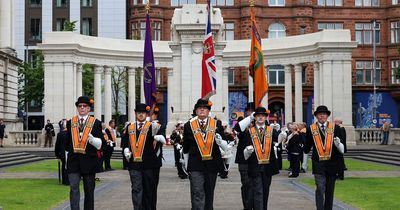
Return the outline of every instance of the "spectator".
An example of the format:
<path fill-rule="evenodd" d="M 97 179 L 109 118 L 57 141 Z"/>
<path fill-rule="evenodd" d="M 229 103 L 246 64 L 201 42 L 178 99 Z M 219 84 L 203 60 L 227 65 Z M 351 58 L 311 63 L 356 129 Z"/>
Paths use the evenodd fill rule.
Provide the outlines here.
<path fill-rule="evenodd" d="M 52 142 L 53 138 L 55 135 L 54 128 L 52 124 L 49 119 L 48 119 L 44 129 L 45 129 L 45 143 L 44 147 L 46 147 L 48 143 L 49 147 L 52 147 Z"/>
<path fill-rule="evenodd" d="M 3 139 L 5 136 L 5 127 L 6 127 L 2 119 L 0 119 L 0 147 L 3 147 Z"/>
<path fill-rule="evenodd" d="M 55 146 L 55 156 L 61 161 L 62 165 L 61 170 L 62 184 L 65 185 L 69 185 L 69 182 L 67 174 L 66 165 L 65 166 L 67 156 L 65 148 L 66 140 L 67 129 L 66 124 L 67 124 L 67 120 L 63 119 L 60 123 L 60 131 L 57 135 Z"/>
<path fill-rule="evenodd" d="M 385 120 L 387 119 L 384 119 L 382 120 L 383 124 L 381 128 L 381 129 L 383 132 L 383 140 L 381 144 L 382 145 L 386 145 L 388 144 L 389 134 L 390 128 L 390 124 Z"/>

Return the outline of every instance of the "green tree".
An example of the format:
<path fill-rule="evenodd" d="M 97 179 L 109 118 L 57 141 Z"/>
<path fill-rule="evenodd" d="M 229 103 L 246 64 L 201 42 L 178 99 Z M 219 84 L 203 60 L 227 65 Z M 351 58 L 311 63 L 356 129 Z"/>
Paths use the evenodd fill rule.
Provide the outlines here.
<path fill-rule="evenodd" d="M 83 95 L 85 95 L 92 99 L 93 99 L 94 95 L 94 73 L 93 68 L 94 66 L 90 64 L 84 64 L 82 67 L 83 71 L 82 72 L 82 81 Z"/>
<path fill-rule="evenodd" d="M 67 19 L 64 23 L 64 30 L 62 31 L 76 31 L 76 25 L 77 21 L 73 21 L 71 22 L 68 20 Z"/>
<path fill-rule="evenodd" d="M 44 65 L 43 63 L 44 57 L 41 51 L 38 50 L 34 52 L 34 57 L 33 61 L 27 63 L 27 62 L 22 63 L 18 68 L 18 93 L 19 97 L 18 102 L 20 108 L 24 107 L 26 103 L 34 101 L 39 105 L 43 105 L 44 93 Z"/>

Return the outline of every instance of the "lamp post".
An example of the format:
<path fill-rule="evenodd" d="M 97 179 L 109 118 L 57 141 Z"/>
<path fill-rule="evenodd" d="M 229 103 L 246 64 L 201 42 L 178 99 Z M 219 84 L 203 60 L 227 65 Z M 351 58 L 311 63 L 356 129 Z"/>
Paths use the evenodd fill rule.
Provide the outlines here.
<path fill-rule="evenodd" d="M 373 100 L 372 115 L 373 121 L 376 127 L 376 113 L 377 109 L 376 98 L 376 19 L 373 19 L 372 24 L 372 28 L 373 36 L 372 34 L 373 40 L 372 39 L 373 43 Z"/>

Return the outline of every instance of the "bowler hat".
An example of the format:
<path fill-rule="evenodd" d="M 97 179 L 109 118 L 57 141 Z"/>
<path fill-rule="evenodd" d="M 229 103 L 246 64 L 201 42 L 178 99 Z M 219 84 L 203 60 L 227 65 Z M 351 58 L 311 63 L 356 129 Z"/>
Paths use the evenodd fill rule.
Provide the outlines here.
<path fill-rule="evenodd" d="M 204 99 L 198 99 L 197 103 L 195 105 L 194 110 L 198 109 L 196 108 L 204 107 L 210 110 L 211 110 L 212 103 L 211 102 L 211 101 Z"/>
<path fill-rule="evenodd" d="M 255 111 L 253 115 L 254 116 L 259 115 L 257 114 L 262 114 L 266 116 L 268 116 L 268 114 L 267 110 L 263 107 L 257 107 L 255 110 Z"/>
<path fill-rule="evenodd" d="M 328 114 L 328 117 L 331 113 L 331 111 L 329 111 L 327 107 L 323 105 L 320 106 L 319 105 L 314 113 L 314 117 L 315 116 L 319 113 L 324 113 Z"/>
<path fill-rule="evenodd" d="M 134 111 L 137 112 L 146 112 L 146 113 L 150 111 L 150 106 L 145 105 L 147 104 L 142 103 L 138 103 L 138 105 L 137 103 Z"/>
<path fill-rule="evenodd" d="M 88 98 L 90 97 L 84 96 L 80 96 L 75 103 L 75 106 L 77 106 L 81 103 L 87 104 L 87 105 L 91 106 L 93 102 Z"/>

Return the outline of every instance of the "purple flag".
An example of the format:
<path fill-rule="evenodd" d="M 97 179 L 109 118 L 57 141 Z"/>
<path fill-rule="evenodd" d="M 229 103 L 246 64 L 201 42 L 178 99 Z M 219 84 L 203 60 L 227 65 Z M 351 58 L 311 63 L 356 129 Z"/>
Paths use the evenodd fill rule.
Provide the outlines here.
<path fill-rule="evenodd" d="M 143 74 L 144 88 L 144 92 L 145 100 L 146 104 L 152 107 L 156 102 L 156 90 L 155 73 L 155 69 L 153 51 L 152 44 L 151 29 L 149 17 L 149 14 L 146 14 L 146 30 L 144 47 Z"/>

